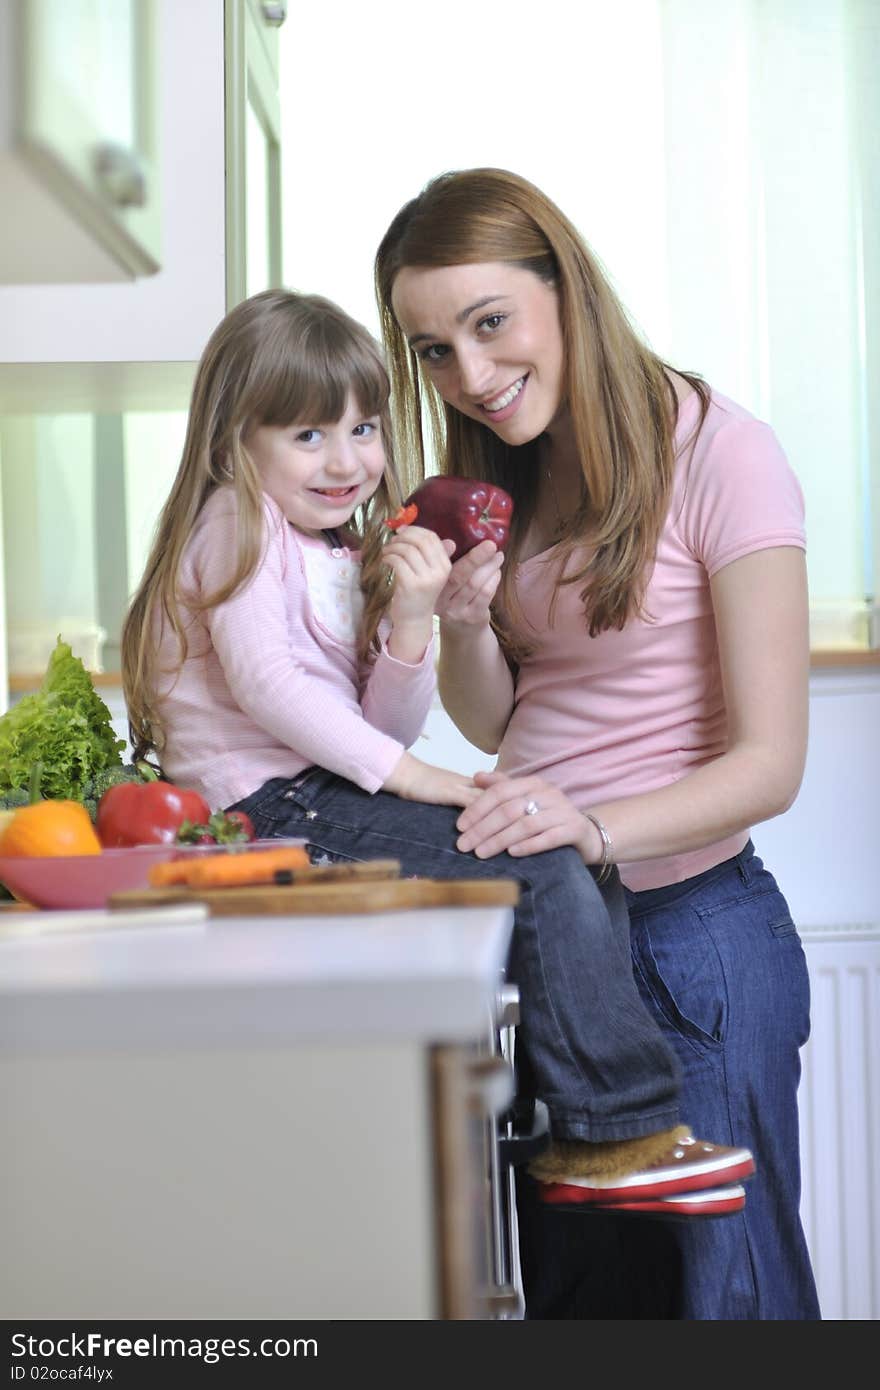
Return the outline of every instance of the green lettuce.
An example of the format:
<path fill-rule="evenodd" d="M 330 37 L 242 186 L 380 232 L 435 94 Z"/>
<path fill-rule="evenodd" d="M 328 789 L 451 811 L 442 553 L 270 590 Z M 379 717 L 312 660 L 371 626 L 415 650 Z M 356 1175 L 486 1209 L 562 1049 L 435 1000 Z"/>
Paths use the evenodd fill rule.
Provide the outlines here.
<path fill-rule="evenodd" d="M 73 655 L 70 646 L 59 637 L 39 692 L 24 697 L 0 718 L 0 794 L 29 788 L 33 767 L 40 765 L 39 793 L 45 798 L 84 800 L 84 791 L 103 770 L 121 766 L 125 741 L 116 737 L 108 707 L 99 696 L 81 660 Z"/>

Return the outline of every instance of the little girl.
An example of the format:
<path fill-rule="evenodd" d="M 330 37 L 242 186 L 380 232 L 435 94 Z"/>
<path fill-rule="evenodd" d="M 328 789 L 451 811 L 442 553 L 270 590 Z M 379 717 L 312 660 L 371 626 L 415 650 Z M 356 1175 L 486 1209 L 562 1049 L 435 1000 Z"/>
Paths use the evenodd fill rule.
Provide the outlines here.
<path fill-rule="evenodd" d="M 553 1145 L 533 1166 L 546 1200 L 583 1209 L 650 1210 L 689 1217 L 738 1211 L 746 1198 L 738 1181 L 755 1170 L 750 1151 L 703 1143 L 678 1122 L 678 1064 L 639 999 L 631 968 L 627 915 L 616 869 L 601 886 L 571 846 L 528 857 L 479 859 L 456 850 L 458 812 L 481 793 L 469 778 L 425 763 L 407 751 L 422 730 L 435 690 L 432 612 L 451 571 L 453 544 L 418 526 L 401 527 L 391 538 L 383 523 L 402 502 L 387 426 L 388 380 L 378 347 L 365 329 L 324 298 L 270 290 L 237 305 L 214 331 L 197 370 L 183 455 L 145 571 L 123 627 L 123 676 L 135 758 L 155 749 L 168 778 L 200 792 L 212 807 L 247 810 L 260 837 L 303 835 L 314 859 L 398 858 L 403 874 L 442 878 L 515 877 L 521 888 L 507 973 L 521 989 L 516 1061 L 521 1092 L 542 1097 L 550 1112 Z"/>

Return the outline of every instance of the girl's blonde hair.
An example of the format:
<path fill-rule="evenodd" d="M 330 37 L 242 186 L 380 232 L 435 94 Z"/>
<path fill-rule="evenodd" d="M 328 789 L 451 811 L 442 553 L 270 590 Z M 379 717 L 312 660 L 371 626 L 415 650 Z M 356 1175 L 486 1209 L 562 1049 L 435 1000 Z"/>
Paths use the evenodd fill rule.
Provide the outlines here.
<path fill-rule="evenodd" d="M 630 617 L 642 614 L 645 588 L 669 502 L 679 401 L 667 365 L 639 339 L 594 255 L 571 223 L 547 196 L 522 177 L 500 169 L 481 168 L 440 175 L 399 211 L 386 232 L 375 258 L 375 285 L 392 387 L 392 407 L 398 439 L 424 476 L 426 420 L 441 471 L 500 483 L 514 498 L 514 516 L 495 612 L 507 616 L 495 624 L 512 658 L 528 647 L 513 642 L 504 626 L 520 613 L 513 584 L 514 570 L 538 491 L 537 441 L 515 448 L 506 445 L 487 427 L 446 405 L 431 382 L 424 378 L 394 314 L 391 297 L 396 277 L 403 268 L 505 262 L 529 270 L 557 290 L 565 360 L 564 398 L 569 410 L 583 470 L 582 504 L 567 520 L 560 543 L 559 573 L 572 552 L 588 538 L 590 557 L 561 582 L 580 585 L 589 634 L 622 627 Z M 698 376 L 680 372 L 700 396 L 699 430 L 708 407 L 708 389 Z"/>
<path fill-rule="evenodd" d="M 266 541 L 261 482 L 246 445 L 251 430 L 260 426 L 288 426 L 300 421 L 316 424 L 337 422 L 344 413 L 350 392 L 365 416 L 380 416 L 387 467 L 378 488 L 354 522 L 363 546 L 361 583 L 367 598 L 359 653 L 364 660 L 375 649 L 377 627 L 390 595 L 381 569 L 382 520 L 400 506 L 401 496 L 394 465 L 388 405 L 389 381 L 379 347 L 367 330 L 326 298 L 276 289 L 256 294 L 232 309 L 211 335 L 196 372 L 181 463 L 160 517 L 144 575 L 128 609 L 122 632 L 122 673 L 134 758 L 162 748 L 163 737 L 157 706 L 158 677 L 174 674 L 158 670 L 158 643 L 165 623 L 177 634 L 180 666 L 187 655 L 186 614 L 207 610 L 226 600 L 246 584 L 259 566 Z M 207 498 L 221 486 L 233 489 L 237 503 L 237 545 L 226 582 L 216 592 L 199 597 L 180 591 L 179 578 L 183 552 Z"/>

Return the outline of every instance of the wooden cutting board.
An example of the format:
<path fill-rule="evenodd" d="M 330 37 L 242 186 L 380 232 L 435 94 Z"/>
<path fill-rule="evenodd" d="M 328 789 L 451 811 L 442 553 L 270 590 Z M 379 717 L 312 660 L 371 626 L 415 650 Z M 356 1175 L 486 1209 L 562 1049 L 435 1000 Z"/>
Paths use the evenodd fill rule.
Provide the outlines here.
<path fill-rule="evenodd" d="M 519 885 L 513 880 L 439 880 L 423 878 L 399 878 L 400 863 L 393 860 L 378 860 L 357 864 L 317 865 L 295 871 L 295 882 L 290 885 L 260 885 L 214 888 L 177 886 L 122 892 L 110 896 L 108 907 L 112 910 L 197 902 L 207 904 L 211 916 L 368 914 L 419 907 L 450 906 L 515 906 L 519 899 Z"/>

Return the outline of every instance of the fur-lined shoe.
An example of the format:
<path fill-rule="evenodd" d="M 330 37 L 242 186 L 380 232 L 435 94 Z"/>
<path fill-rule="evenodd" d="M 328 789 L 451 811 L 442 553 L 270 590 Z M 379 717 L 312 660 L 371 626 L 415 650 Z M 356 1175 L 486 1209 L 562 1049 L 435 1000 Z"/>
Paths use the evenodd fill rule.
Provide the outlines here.
<path fill-rule="evenodd" d="M 530 1173 L 542 1184 L 540 1195 L 544 1202 L 563 1205 L 629 1206 L 636 1201 L 673 1198 L 683 1194 L 726 1186 L 743 1181 L 755 1172 L 755 1161 L 749 1149 L 718 1145 L 695 1138 L 686 1125 L 638 1139 L 595 1144 L 559 1141 L 529 1166 Z M 680 1214 L 700 1214 L 700 1203 L 685 1204 Z"/>
<path fill-rule="evenodd" d="M 742 1184 L 732 1183 L 718 1188 L 703 1189 L 668 1197 L 651 1198 L 639 1197 L 624 1201 L 610 1201 L 592 1205 L 587 1209 L 598 1213 L 612 1211 L 623 1214 L 652 1214 L 666 1218 L 689 1219 L 700 1217 L 734 1215 L 745 1208 L 746 1192 Z"/>

